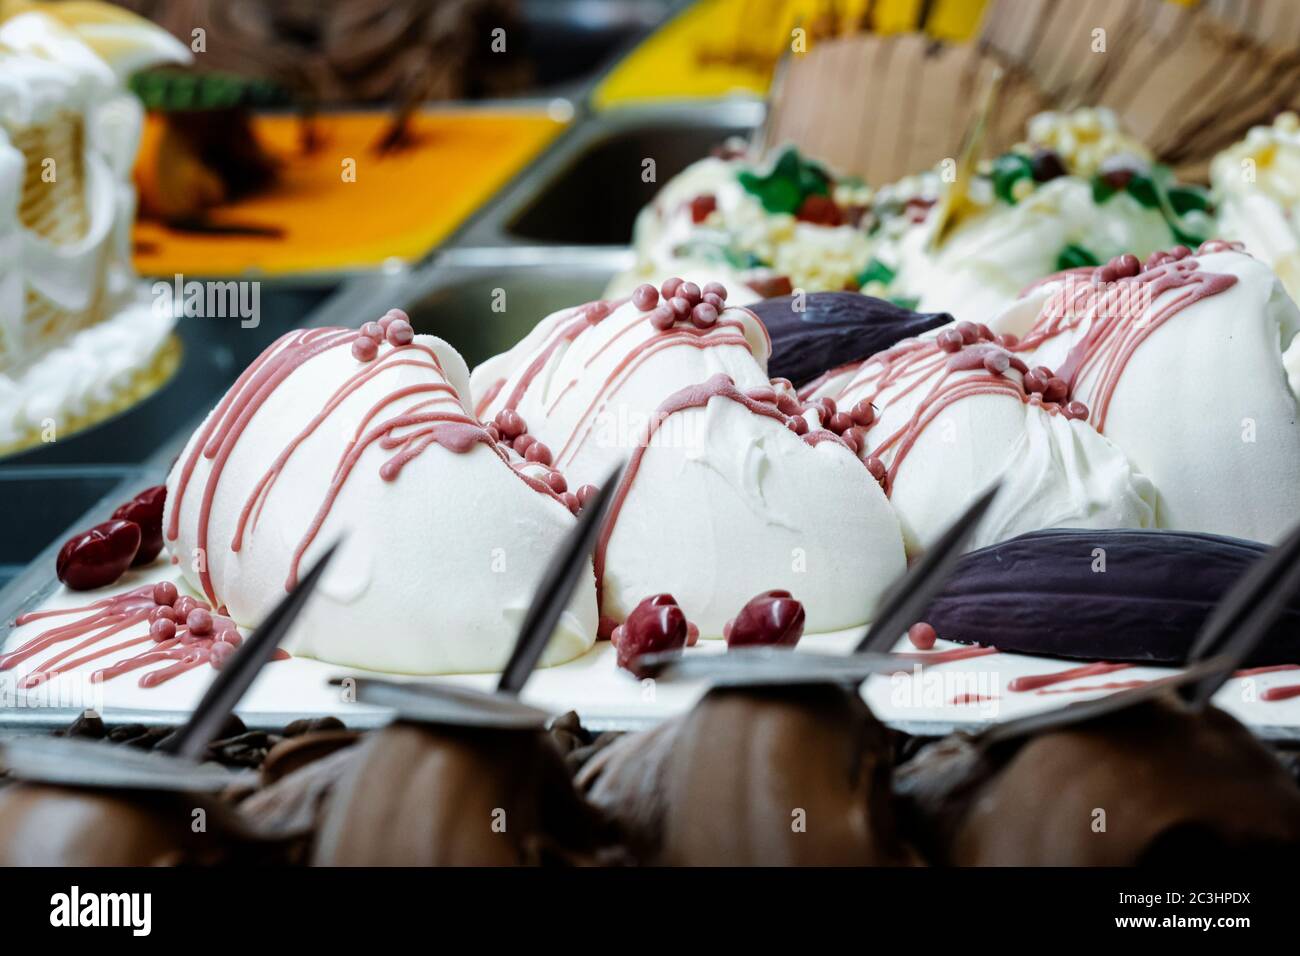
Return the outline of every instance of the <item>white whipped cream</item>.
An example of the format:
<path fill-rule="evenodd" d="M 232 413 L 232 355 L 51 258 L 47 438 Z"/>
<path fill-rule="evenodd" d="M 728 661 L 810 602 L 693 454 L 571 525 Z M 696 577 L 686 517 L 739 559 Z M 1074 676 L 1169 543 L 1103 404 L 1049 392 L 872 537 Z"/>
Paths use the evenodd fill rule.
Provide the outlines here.
<path fill-rule="evenodd" d="M 1145 208 L 1127 193 L 1117 193 L 1100 205 L 1094 201 L 1089 180 L 1064 175 L 1041 185 L 1014 206 L 987 198 L 984 209 L 957 225 L 936 249 L 930 246 L 938 218 L 932 213 L 924 222 L 905 230 L 897 241 L 883 241 L 876 255 L 897 272 L 890 292 L 919 299 L 916 308 L 922 312 L 947 312 L 959 319 L 986 323 L 1005 308 L 1032 282 L 1057 271 L 1057 258 L 1068 243 L 1084 246 L 1102 261 L 1130 251 L 1142 257 L 1176 242 L 1159 211 Z"/>
<path fill-rule="evenodd" d="M 676 412 L 660 427 L 689 441 L 651 444 L 642 457 L 610 539 L 606 556 L 602 613 L 622 621 L 641 599 L 656 593 L 670 592 L 705 638 L 721 638 L 724 626 L 751 597 L 767 589 L 786 589 L 804 604 L 809 633 L 852 627 L 866 621 L 888 585 L 904 572 L 905 564 L 897 518 L 877 484 L 848 448 L 828 440 L 812 447 L 777 420 L 756 414 L 728 398 L 714 397 L 707 405 Z"/>
<path fill-rule="evenodd" d="M 743 390 L 769 384 L 765 371 L 770 345 L 764 325 L 746 308 L 728 308 L 701 342 L 731 341 L 708 348 L 692 348 L 693 339 L 679 337 L 679 347 L 650 325 L 643 312 L 627 301 L 567 342 L 562 333 L 580 323 L 581 307 L 549 315 L 512 349 L 479 365 L 471 377 L 471 390 L 478 400 L 504 378 L 493 400 L 482 409 L 480 417 L 487 422 L 502 408 L 539 359 L 545 357 L 544 365 L 534 373 L 515 409 L 527 424 L 530 434 L 547 445 L 567 477 L 580 483 L 600 484 L 617 463 L 625 459 L 639 442 L 652 414 L 670 394 L 724 372 Z M 726 326 L 732 322 L 740 324 L 742 333 Z"/>
<path fill-rule="evenodd" d="M 1296 337 L 1300 327 L 1300 312 L 1267 264 L 1237 252 L 1220 252 L 1192 257 L 1199 272 L 1237 277 L 1233 286 L 1184 307 L 1137 345 L 1117 381 L 1102 430 L 1158 489 L 1157 526 L 1225 534 L 1274 542 L 1292 526 L 1300 512 L 1300 415 L 1297 410 Z M 1072 346 L 1093 327 L 1090 313 L 1077 328 L 1047 340 L 1027 362 L 1058 369 Z M 1126 328 L 1140 328 L 1185 291 L 1169 290 L 1120 314 Z M 1095 413 L 1100 366 L 1085 371 L 1071 394 Z M 1031 301 L 1042 304 L 1055 284 L 1035 291 Z"/>
<path fill-rule="evenodd" d="M 999 479 L 1004 487 L 975 533 L 969 547 L 978 548 L 1034 530 L 1051 527 L 1151 527 L 1154 523 L 1155 492 L 1148 480 L 1133 469 L 1121 451 L 1084 422 L 1070 420 L 1008 394 L 975 394 L 955 399 L 923 426 L 894 478 L 890 499 L 900 518 L 909 555 L 922 554 L 982 491 Z M 873 448 L 906 427 L 941 375 L 906 374 L 875 398 L 879 416 L 868 432 L 868 446 Z M 832 397 L 843 410 L 874 394 L 881 363 L 870 360 L 819 385 L 811 397 Z M 987 371 L 952 372 L 950 382 L 988 377 Z M 886 467 L 892 466 L 898 453 L 897 445 L 880 456 Z M 942 329 L 924 335 L 925 340 L 935 337 Z M 1011 369 L 1005 374 L 1018 380 L 1019 374 Z"/>
<path fill-rule="evenodd" d="M 394 481 L 383 480 L 379 468 L 395 454 L 374 443 L 361 454 L 303 559 L 303 571 L 327 546 L 344 537 L 340 551 L 289 640 L 293 653 L 344 665 L 415 674 L 491 671 L 503 668 L 544 569 L 575 519 L 561 501 L 528 485 L 496 452 L 482 443 L 458 453 L 433 443 L 406 464 Z M 348 395 L 287 460 L 240 552 L 230 550 L 242 508 L 268 468 L 361 365 L 345 344 L 314 356 L 289 374 L 250 419 L 214 489 L 206 557 L 214 591 L 240 625 L 255 626 L 284 594 L 292 556 L 320 508 L 342 455 L 376 404 L 404 387 L 448 383 L 456 394 L 423 391 L 393 399 L 367 427 L 435 398 L 437 411 L 465 414 L 459 395 L 468 395 L 467 369 L 456 351 L 440 339 L 418 335 L 414 343 L 434 349 L 442 374 L 425 357 L 416 364 L 390 364 Z M 542 661 L 547 665 L 570 660 L 593 646 L 597 626 L 594 581 L 589 570 L 560 622 Z M 189 584 L 203 594 L 195 563 L 201 502 L 211 476 L 212 460 L 201 456 L 180 504 L 179 538 L 167 544 Z M 167 522 L 174 511 L 181 470 L 200 432 L 196 432 L 168 479 Z M 377 361 L 382 363 L 395 349 L 382 344 Z"/>
<path fill-rule="evenodd" d="M 1300 297 L 1300 121 L 1294 113 L 1283 113 L 1271 125 L 1252 128 L 1243 140 L 1216 156 L 1211 164 L 1210 173 L 1218 208 L 1219 233 L 1223 238 L 1244 242 L 1247 251 L 1272 267 L 1293 299 Z"/>

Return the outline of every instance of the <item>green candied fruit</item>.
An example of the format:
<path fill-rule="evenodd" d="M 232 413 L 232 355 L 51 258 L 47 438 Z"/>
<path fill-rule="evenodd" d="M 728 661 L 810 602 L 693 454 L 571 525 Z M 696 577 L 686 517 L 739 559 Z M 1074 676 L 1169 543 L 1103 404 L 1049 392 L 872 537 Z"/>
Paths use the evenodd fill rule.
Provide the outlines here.
<path fill-rule="evenodd" d="M 915 310 L 919 302 L 919 297 L 911 296 L 890 296 L 886 300 L 899 307 L 908 310 Z"/>
<path fill-rule="evenodd" d="M 1032 164 L 1029 158 L 1016 153 L 1006 153 L 994 160 L 990 174 L 995 194 L 1005 202 L 1014 205 L 1016 201 L 1013 191 L 1015 184 L 1022 179 L 1032 179 Z"/>
<path fill-rule="evenodd" d="M 1147 208 L 1160 208 L 1159 186 L 1155 177 L 1138 172 L 1133 175 L 1125 188 L 1138 203 Z"/>
<path fill-rule="evenodd" d="M 873 258 L 855 279 L 860 289 L 870 283 L 877 282 L 887 286 L 895 278 L 896 272 L 878 259 Z"/>
<path fill-rule="evenodd" d="M 793 147 L 786 147 L 778 156 L 769 173 L 761 174 L 747 170 L 739 173 L 737 178 L 743 188 L 758 198 L 765 210 L 771 213 L 795 214 L 809 195 L 829 195 L 831 178 L 821 166 L 811 161 L 804 160 Z"/>
<path fill-rule="evenodd" d="M 1067 244 L 1058 255 L 1056 265 L 1058 271 L 1077 268 L 1097 266 L 1101 263 L 1088 249 L 1076 244 Z"/>
<path fill-rule="evenodd" d="M 1175 212 L 1181 216 L 1189 212 L 1209 212 L 1210 204 L 1208 190 L 1194 185 L 1182 184 L 1170 187 L 1168 191 L 1169 201 Z"/>

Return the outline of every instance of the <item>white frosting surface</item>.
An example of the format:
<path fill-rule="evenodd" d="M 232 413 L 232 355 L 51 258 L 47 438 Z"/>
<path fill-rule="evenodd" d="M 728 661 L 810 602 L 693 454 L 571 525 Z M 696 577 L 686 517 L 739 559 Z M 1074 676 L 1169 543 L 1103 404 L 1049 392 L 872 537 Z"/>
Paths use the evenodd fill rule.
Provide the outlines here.
<path fill-rule="evenodd" d="M 1194 257 L 1200 271 L 1237 277 L 1232 287 L 1182 308 L 1137 346 L 1117 382 L 1103 431 L 1155 485 L 1158 491 L 1157 526 L 1225 534 L 1268 542 L 1277 540 L 1300 516 L 1300 417 L 1297 413 L 1295 339 L 1300 327 L 1300 311 L 1267 265 L 1239 252 L 1221 252 Z M 1078 327 L 1046 341 L 1029 362 L 1059 368 L 1069 350 L 1092 326 L 1087 316 Z M 1126 325 L 1137 328 L 1181 293 L 1172 289 L 1122 316 Z M 1093 408 L 1099 371 L 1096 366 L 1081 376 L 1071 395 Z M 1039 302 L 1047 289 L 1035 293 Z"/>
<path fill-rule="evenodd" d="M 333 542 L 347 537 L 287 645 L 293 653 L 341 664 L 413 674 L 499 670 L 504 665 L 543 570 L 575 519 L 561 501 L 526 484 L 493 450 L 480 443 L 461 454 L 433 443 L 408 462 L 392 482 L 380 477 L 380 467 L 396 453 L 373 443 L 362 452 L 304 557 L 303 570 Z M 241 509 L 270 466 L 360 366 L 347 345 L 328 349 L 293 370 L 249 420 L 214 489 L 206 557 L 215 593 L 239 624 L 255 625 L 284 594 L 293 554 L 324 501 L 339 461 L 374 407 L 389 398 L 367 429 L 434 398 L 433 410 L 464 414 L 458 395 L 467 394 L 467 370 L 456 350 L 438 338 L 417 335 L 415 342 L 433 349 L 445 373 L 439 373 L 424 353 L 404 352 L 418 364 L 388 364 L 348 395 L 292 453 L 264 502 L 259 524 L 247 532 L 240 552 L 231 549 Z M 593 580 L 589 571 L 557 628 L 544 658 L 548 664 L 571 659 L 592 646 L 597 626 Z M 203 593 L 193 562 L 199 546 L 199 507 L 211 478 L 212 461 L 202 455 L 180 505 L 179 538 L 168 545 L 190 585 Z M 168 480 L 167 521 L 176 507 L 179 473 L 200 433 L 196 432 Z M 433 383 L 450 383 L 457 395 L 426 391 L 390 398 L 399 389 Z M 376 361 L 382 362 L 396 350 L 384 344 Z"/>
<path fill-rule="evenodd" d="M 606 561 L 603 614 L 621 621 L 643 597 L 662 592 L 671 593 L 704 638 L 721 638 L 725 624 L 751 596 L 766 590 L 784 589 L 805 604 L 807 632 L 833 631 L 861 623 L 905 566 L 898 522 L 882 491 L 850 449 L 830 440 L 811 446 L 779 421 L 754 413 L 728 398 L 713 397 L 706 406 L 676 412 L 661 427 L 687 440 L 651 444 L 642 457 L 610 539 Z"/>
<path fill-rule="evenodd" d="M 743 308 L 728 308 L 702 341 L 744 340 L 700 349 L 690 346 L 695 339 L 678 326 L 671 337 L 654 329 L 635 305 L 626 301 L 602 320 L 583 329 L 571 342 L 563 340 L 564 331 L 581 322 L 578 309 L 563 310 L 545 318 L 514 348 L 479 365 L 471 377 L 471 392 L 479 398 L 502 377 L 506 382 L 480 416 L 487 422 L 502 408 L 537 359 L 553 348 L 541 369 L 532 378 L 516 407 L 532 435 L 550 448 L 557 464 L 573 482 L 599 484 L 636 445 L 655 410 L 670 394 L 724 372 L 743 390 L 769 384 L 765 371 L 770 345 L 765 328 L 753 313 Z M 725 327 L 724 323 L 739 323 L 741 331 Z"/>

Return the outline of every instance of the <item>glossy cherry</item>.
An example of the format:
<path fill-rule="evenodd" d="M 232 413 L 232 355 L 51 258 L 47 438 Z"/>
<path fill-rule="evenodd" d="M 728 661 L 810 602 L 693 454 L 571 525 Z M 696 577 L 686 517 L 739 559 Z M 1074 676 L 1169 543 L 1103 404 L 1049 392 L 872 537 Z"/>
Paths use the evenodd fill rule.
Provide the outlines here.
<path fill-rule="evenodd" d="M 149 488 L 135 496 L 132 500 L 122 505 L 114 511 L 112 518 L 132 521 L 140 527 L 141 541 L 132 566 L 138 566 L 150 563 L 161 553 L 164 544 L 162 524 L 166 495 L 166 485 L 158 485 Z"/>
<path fill-rule="evenodd" d="M 617 652 L 618 666 L 632 670 L 632 662 L 640 655 L 679 649 L 686 645 L 688 636 L 688 624 L 685 614 L 670 594 L 662 593 L 644 599 L 633 610 L 625 622 L 614 630 L 611 640 Z"/>
<path fill-rule="evenodd" d="M 805 612 L 801 603 L 786 590 L 771 590 L 760 594 L 751 599 L 724 628 L 724 636 L 729 647 L 764 645 L 795 646 L 802 635 L 805 621 Z"/>
<path fill-rule="evenodd" d="M 113 583 L 130 567 L 141 545 L 141 528 L 134 521 L 113 518 L 69 539 L 60 550 L 56 562 L 56 572 L 60 581 L 73 590 L 89 590 Z"/>

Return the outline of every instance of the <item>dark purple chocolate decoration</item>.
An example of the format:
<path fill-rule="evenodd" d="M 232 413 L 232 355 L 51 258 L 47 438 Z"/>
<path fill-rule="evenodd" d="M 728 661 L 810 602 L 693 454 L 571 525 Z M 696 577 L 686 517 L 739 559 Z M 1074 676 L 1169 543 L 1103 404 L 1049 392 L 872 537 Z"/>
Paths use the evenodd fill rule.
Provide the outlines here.
<path fill-rule="evenodd" d="M 945 313 L 931 314 L 917 313 L 881 299 L 852 292 L 819 292 L 804 294 L 804 311 L 794 311 L 794 296 L 769 298 L 748 306 L 766 325 L 772 341 L 772 352 L 768 368 L 770 377 L 789 379 L 795 386 L 801 386 L 828 370 L 864 359 L 893 345 L 902 339 L 915 336 L 951 322 L 953 317 Z"/>
<path fill-rule="evenodd" d="M 943 639 L 996 646 L 999 650 L 1094 661 L 1182 664 L 1209 612 L 1246 569 L 1269 549 L 1261 543 L 1217 535 L 1177 531 L 1052 529 L 1028 534 L 963 555 L 948 583 L 923 617 Z M 1253 667 L 1300 663 L 1300 595 L 1296 595 L 1264 640 L 1243 664 Z"/>

